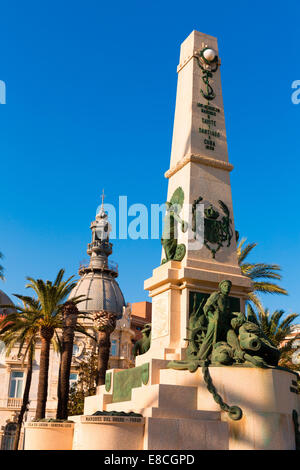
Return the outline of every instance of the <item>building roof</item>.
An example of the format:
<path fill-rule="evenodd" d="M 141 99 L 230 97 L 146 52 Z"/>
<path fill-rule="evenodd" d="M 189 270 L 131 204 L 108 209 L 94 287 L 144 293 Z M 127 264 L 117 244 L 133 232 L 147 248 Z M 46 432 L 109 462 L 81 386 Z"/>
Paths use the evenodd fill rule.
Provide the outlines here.
<path fill-rule="evenodd" d="M 76 286 L 70 294 L 70 298 L 81 295 L 83 295 L 89 299 L 79 303 L 77 306 L 78 310 L 84 312 L 90 312 L 103 311 L 114 313 L 116 314 L 118 318 L 121 318 L 125 301 L 123 295 L 117 282 L 113 276 L 109 273 L 104 271 L 92 271 L 84 274 L 78 282 Z"/>
<path fill-rule="evenodd" d="M 152 303 L 147 301 L 140 301 L 142 302 L 138 302 L 132 303 L 132 316 L 136 319 L 140 318 L 142 320 L 146 320 L 147 322 L 151 322 L 152 308 Z"/>

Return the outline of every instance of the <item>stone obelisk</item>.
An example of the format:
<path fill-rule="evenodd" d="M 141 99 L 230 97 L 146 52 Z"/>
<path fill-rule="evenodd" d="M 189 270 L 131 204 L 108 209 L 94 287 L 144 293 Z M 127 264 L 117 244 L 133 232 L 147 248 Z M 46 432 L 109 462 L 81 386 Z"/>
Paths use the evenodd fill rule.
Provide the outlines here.
<path fill-rule="evenodd" d="M 195 293 L 208 294 L 217 289 L 220 280 L 229 279 L 232 283 L 231 293 L 237 309 L 243 310 L 245 297 L 251 290 L 251 281 L 242 275 L 238 264 L 236 250 L 236 235 L 234 222 L 230 180 L 230 171 L 234 168 L 228 161 L 227 144 L 220 72 L 221 66 L 216 38 L 194 30 L 181 45 L 179 66 L 177 67 L 178 81 L 170 169 L 164 174 L 169 179 L 167 201 L 182 204 L 182 209 L 175 222 L 177 233 L 177 249 L 170 253 L 163 249 L 162 258 L 163 264 L 154 270 L 151 278 L 145 281 L 145 289 L 149 290 L 153 305 L 152 316 L 152 348 L 140 361 L 146 360 L 146 356 L 157 357 L 164 359 L 178 358 L 182 356 L 181 348 L 185 347 L 186 330 L 188 321 L 191 298 Z M 182 231 L 181 221 L 186 225 Z"/>

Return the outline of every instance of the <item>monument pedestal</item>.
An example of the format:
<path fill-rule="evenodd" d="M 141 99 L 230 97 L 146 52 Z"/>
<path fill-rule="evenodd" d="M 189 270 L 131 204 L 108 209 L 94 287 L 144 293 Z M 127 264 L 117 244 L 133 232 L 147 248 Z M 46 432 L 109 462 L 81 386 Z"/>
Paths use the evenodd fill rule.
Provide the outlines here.
<path fill-rule="evenodd" d="M 247 294 L 252 288 L 250 279 L 242 275 L 239 266 L 223 265 L 214 261 L 197 262 L 197 267 L 190 260 L 186 266 L 184 262 L 170 261 L 153 270 L 153 276 L 145 281 L 144 286 L 152 299 L 152 322 L 151 349 L 145 354 L 136 358 L 136 366 L 152 358 L 158 359 L 177 360 L 184 359 L 188 324 L 191 311 L 192 295 L 197 294 L 209 296 L 216 289 L 221 280 L 227 279 L 232 282 L 231 295 L 238 303 L 237 311 L 243 311 Z"/>
<path fill-rule="evenodd" d="M 145 422 L 144 418 L 138 418 L 119 416 L 77 416 L 75 419 L 75 429 L 72 450 L 142 450 Z"/>
<path fill-rule="evenodd" d="M 141 413 L 145 420 L 144 430 L 139 435 L 139 444 L 136 440 L 137 449 L 166 450 L 189 450 L 193 449 L 208 450 L 295 450 L 295 432 L 292 415 L 294 409 L 300 414 L 300 400 L 295 391 L 296 374 L 283 370 L 233 366 L 225 367 L 208 367 L 214 385 L 226 404 L 239 406 L 242 410 L 243 416 L 239 421 L 233 421 L 226 412 L 220 411 L 219 405 L 215 402 L 204 381 L 201 368 L 194 373 L 165 368 L 168 361 L 150 359 L 148 382 L 130 390 L 130 400 L 114 401 L 119 391 L 114 389 L 114 382 L 121 371 L 107 371 L 116 377 L 111 382 L 111 389 L 107 392 L 104 386 L 99 387 L 96 396 L 86 398 L 84 414 L 90 416 L 98 410 Z M 120 444 L 115 441 L 110 443 L 111 448 Z M 75 434 L 77 427 L 83 424 L 75 423 Z"/>
<path fill-rule="evenodd" d="M 74 429 L 74 422 L 64 422 L 60 423 L 56 422 L 29 422 L 25 423 L 24 450 L 72 450 Z"/>

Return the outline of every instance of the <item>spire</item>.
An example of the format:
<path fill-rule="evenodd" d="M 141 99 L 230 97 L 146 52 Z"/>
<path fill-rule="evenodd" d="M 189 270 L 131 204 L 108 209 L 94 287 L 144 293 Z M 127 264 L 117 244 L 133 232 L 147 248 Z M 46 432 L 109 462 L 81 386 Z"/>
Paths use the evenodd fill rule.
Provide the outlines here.
<path fill-rule="evenodd" d="M 98 213 L 97 214 L 96 218 L 98 217 L 102 218 L 106 216 L 107 218 L 107 215 L 104 210 L 104 197 L 105 199 L 104 188 L 102 191 L 102 200 L 101 207 Z"/>

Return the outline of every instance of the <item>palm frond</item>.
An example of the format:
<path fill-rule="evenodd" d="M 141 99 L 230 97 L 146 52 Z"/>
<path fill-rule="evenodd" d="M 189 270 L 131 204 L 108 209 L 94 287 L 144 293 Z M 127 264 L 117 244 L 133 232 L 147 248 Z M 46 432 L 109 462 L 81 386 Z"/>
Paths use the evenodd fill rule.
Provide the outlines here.
<path fill-rule="evenodd" d="M 277 294 L 288 295 L 288 292 L 283 288 L 282 288 L 276 284 L 262 281 L 260 282 L 254 282 L 254 290 L 260 292 L 264 293 Z"/>
<path fill-rule="evenodd" d="M 254 304 L 258 311 L 259 312 L 264 312 L 264 308 L 262 304 L 260 299 L 258 297 L 255 292 L 252 292 L 248 293 L 248 299 Z"/>
<path fill-rule="evenodd" d="M 243 238 L 238 244 L 237 250 L 238 256 L 238 262 L 240 266 L 242 266 L 241 265 L 245 259 L 249 254 L 257 245 L 257 243 L 251 243 L 247 244 L 244 248 L 243 246 L 246 241 L 246 238 Z"/>

